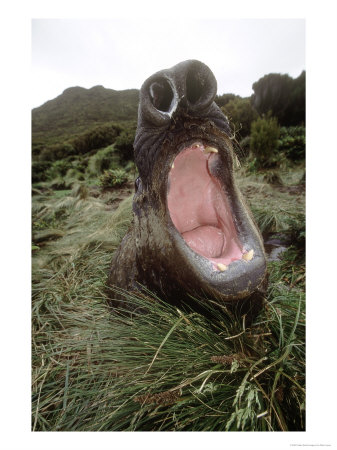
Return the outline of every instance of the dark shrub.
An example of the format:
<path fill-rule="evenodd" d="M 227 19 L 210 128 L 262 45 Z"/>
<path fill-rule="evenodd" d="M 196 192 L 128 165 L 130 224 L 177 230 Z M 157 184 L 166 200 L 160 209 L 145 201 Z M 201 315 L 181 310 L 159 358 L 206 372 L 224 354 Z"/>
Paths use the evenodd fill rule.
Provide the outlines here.
<path fill-rule="evenodd" d="M 103 148 L 113 143 L 121 131 L 121 126 L 114 124 L 113 125 L 101 126 L 97 127 L 90 131 L 76 138 L 72 142 L 76 153 L 83 154 L 95 149 Z"/>
<path fill-rule="evenodd" d="M 128 181 L 128 177 L 126 172 L 122 169 L 116 169 L 114 170 L 108 170 L 103 173 L 103 175 L 101 175 L 99 179 L 99 183 L 102 188 L 117 187 L 119 187 L 123 185 Z"/>
<path fill-rule="evenodd" d="M 39 160 L 42 161 L 54 161 L 65 158 L 66 157 L 74 153 L 74 149 L 72 145 L 68 143 L 63 143 L 65 144 L 57 144 L 51 145 L 47 147 L 42 150 L 39 156 Z"/>
<path fill-rule="evenodd" d="M 123 161 L 133 160 L 134 155 L 133 154 L 133 144 L 135 137 L 135 129 L 126 129 L 121 132 L 121 133 L 117 138 L 115 142 L 115 149 L 119 152 L 120 156 Z"/>
<path fill-rule="evenodd" d="M 230 101 L 240 97 L 234 94 L 228 93 L 230 94 L 225 94 L 219 96 L 217 94 L 215 98 L 215 103 L 220 107 L 224 107 Z"/>
<path fill-rule="evenodd" d="M 257 112 L 252 108 L 251 103 L 249 98 L 242 98 L 238 97 L 231 100 L 222 108 L 222 112 L 223 111 L 230 121 L 234 132 L 238 134 L 242 138 L 250 135 L 251 123 L 258 118 Z"/>
<path fill-rule="evenodd" d="M 47 161 L 33 161 L 32 164 L 32 183 L 36 183 L 42 181 L 46 181 L 47 179 L 47 171 L 50 167 L 51 166 L 51 162 Z"/>
<path fill-rule="evenodd" d="M 251 135 L 250 148 L 256 159 L 258 168 L 265 168 L 277 165 L 278 159 L 278 153 L 277 149 L 278 143 L 278 139 L 280 130 L 276 118 L 270 116 L 266 118 L 259 118 L 251 124 Z"/>
<path fill-rule="evenodd" d="M 300 160 L 305 158 L 305 144 L 306 146 L 305 137 L 305 127 L 301 126 L 284 128 L 283 126 L 280 130 L 280 133 L 278 146 L 280 151 L 284 152 L 286 157 L 294 161 Z"/>
<path fill-rule="evenodd" d="M 295 79 L 286 74 L 281 74 L 273 73 L 266 75 L 253 84 L 254 93 L 252 97 L 253 107 L 261 114 L 265 114 L 271 111 L 272 115 L 277 118 L 279 123 L 283 126 L 291 126 L 305 124 L 305 97 L 306 75 L 304 70 L 300 76 Z"/>

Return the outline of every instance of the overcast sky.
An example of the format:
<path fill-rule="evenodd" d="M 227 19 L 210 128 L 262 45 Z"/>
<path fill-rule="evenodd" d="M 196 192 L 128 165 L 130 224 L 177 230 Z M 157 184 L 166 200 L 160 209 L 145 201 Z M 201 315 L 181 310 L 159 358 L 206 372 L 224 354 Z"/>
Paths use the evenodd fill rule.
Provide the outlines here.
<path fill-rule="evenodd" d="M 32 73 L 33 85 L 31 101 L 34 108 L 59 95 L 68 87 L 77 86 L 88 88 L 98 85 L 117 90 L 140 87 L 144 80 L 153 73 L 159 70 L 170 67 L 185 59 L 199 59 L 210 67 L 218 81 L 218 94 L 233 93 L 243 96 L 249 96 L 252 92 L 252 84 L 267 73 L 286 73 L 296 78 L 305 68 L 305 19 L 242 19 L 220 20 L 185 19 L 175 21 L 170 20 L 156 19 L 129 20 L 37 19 L 32 19 Z"/>

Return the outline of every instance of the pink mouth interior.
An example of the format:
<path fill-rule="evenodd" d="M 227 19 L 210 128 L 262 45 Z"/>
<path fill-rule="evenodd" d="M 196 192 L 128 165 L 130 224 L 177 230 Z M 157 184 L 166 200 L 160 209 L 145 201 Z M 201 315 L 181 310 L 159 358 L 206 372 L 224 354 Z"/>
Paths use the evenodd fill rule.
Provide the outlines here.
<path fill-rule="evenodd" d="M 173 223 L 191 249 L 211 261 L 215 270 L 219 263 L 227 265 L 234 261 L 242 258 L 242 246 L 239 241 L 226 195 L 219 182 L 211 173 L 210 169 L 219 157 L 217 153 L 205 153 L 203 145 L 199 144 L 184 149 L 175 159 L 169 174 L 169 181 L 168 206 L 171 218 Z"/>

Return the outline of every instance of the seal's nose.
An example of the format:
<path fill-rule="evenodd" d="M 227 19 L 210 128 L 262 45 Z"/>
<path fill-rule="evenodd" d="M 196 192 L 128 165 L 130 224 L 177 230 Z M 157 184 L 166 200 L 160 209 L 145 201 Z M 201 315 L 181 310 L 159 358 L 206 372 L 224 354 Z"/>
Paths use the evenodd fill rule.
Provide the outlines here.
<path fill-rule="evenodd" d="M 204 64 L 195 60 L 190 60 L 180 63 L 172 68 L 158 72 L 145 81 L 141 89 L 140 96 L 140 113 L 149 121 L 153 124 L 158 126 L 167 124 L 171 119 L 172 115 L 178 111 L 193 116 L 199 116 L 206 113 L 215 98 L 217 87 L 216 79 L 210 69 Z"/>

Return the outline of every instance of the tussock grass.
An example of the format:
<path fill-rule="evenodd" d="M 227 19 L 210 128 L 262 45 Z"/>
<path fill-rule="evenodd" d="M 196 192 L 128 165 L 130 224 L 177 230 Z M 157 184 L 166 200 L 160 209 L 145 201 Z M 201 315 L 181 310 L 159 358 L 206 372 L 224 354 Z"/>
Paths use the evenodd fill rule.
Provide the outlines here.
<path fill-rule="evenodd" d="M 60 238 L 38 252 L 33 260 L 33 270 L 38 267 L 45 267 L 60 256 L 62 263 L 65 261 L 63 257 L 72 259 L 88 248 L 92 249 L 99 248 L 112 252 L 116 249 L 131 223 L 131 211 L 132 197 L 124 199 L 115 211 L 100 199 L 89 197 L 84 188 L 76 187 L 72 190 L 72 195 L 60 198 L 52 198 L 45 202 L 33 204 L 33 243 L 43 243 L 45 234 L 52 228 L 55 238 Z"/>
<path fill-rule="evenodd" d="M 296 250 L 290 248 L 281 260 L 269 264 L 270 282 L 265 306 L 251 323 L 208 298 L 205 316 L 182 305 L 180 309 L 166 304 L 149 292 L 145 296 L 119 291 L 136 312 L 130 317 L 123 308 L 111 310 L 107 307 L 105 285 L 113 250 L 117 247 L 130 223 L 131 198 L 123 201 L 114 213 L 106 202 L 74 190 L 72 194 L 61 198 L 37 198 L 33 205 L 35 223 L 45 223 L 45 230 L 49 230 L 51 223 L 64 234 L 55 240 L 42 242 L 43 246 L 33 253 L 32 360 L 32 430 L 59 431 L 167 430 L 188 431 L 252 431 L 305 430 L 305 333 L 304 266 L 298 262 Z"/>
<path fill-rule="evenodd" d="M 278 207 L 274 209 L 270 209 L 269 205 L 258 205 L 251 207 L 254 217 L 257 223 L 259 228 L 262 233 L 276 233 L 281 232 L 290 233 L 295 227 L 304 229 L 305 219 L 305 215 L 303 211 L 299 210 L 295 212 L 283 209 L 282 207 Z"/>
<path fill-rule="evenodd" d="M 294 194 L 280 188 L 274 187 L 263 181 L 263 176 L 246 176 L 243 172 L 238 179 L 238 183 L 251 209 L 258 226 L 262 233 L 291 233 L 294 228 L 299 229 L 304 229 L 305 225 L 305 199 L 303 193 L 299 192 Z M 294 176 L 287 175 L 287 181 L 294 179 Z M 304 172 L 299 169 L 296 173 L 297 177 Z"/>
<path fill-rule="evenodd" d="M 275 267 L 271 267 L 272 274 L 278 281 L 272 285 L 265 308 L 249 328 L 224 308 L 220 311 L 210 302 L 207 317 L 184 308 L 178 309 L 164 303 L 150 294 L 146 297 L 125 293 L 125 301 L 147 312 L 135 313 L 130 319 L 122 309 L 109 312 L 104 301 L 105 270 L 108 266 L 110 257 L 98 250 L 84 254 L 49 278 L 47 289 L 44 280 L 34 286 L 33 329 L 33 429 L 38 430 L 246 430 L 304 430 L 304 305 L 302 292 L 297 289 L 288 290 L 288 285 L 280 280 Z"/>

